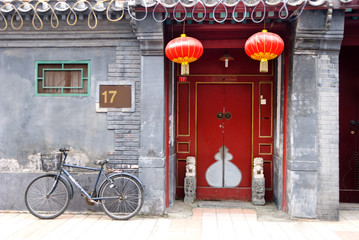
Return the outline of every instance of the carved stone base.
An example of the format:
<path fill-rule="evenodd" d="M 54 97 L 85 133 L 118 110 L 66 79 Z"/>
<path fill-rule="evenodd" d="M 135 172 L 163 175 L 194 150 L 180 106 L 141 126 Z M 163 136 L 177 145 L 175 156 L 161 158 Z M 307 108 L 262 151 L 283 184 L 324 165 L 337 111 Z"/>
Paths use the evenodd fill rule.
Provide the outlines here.
<path fill-rule="evenodd" d="M 195 201 L 196 197 L 196 181 L 195 176 L 187 176 L 186 178 L 185 176 L 184 187 L 184 191 L 185 195 L 184 202 L 187 203 L 192 203 Z"/>
<path fill-rule="evenodd" d="M 265 198 L 264 200 L 265 192 L 265 179 L 263 178 L 253 178 L 252 181 L 252 203 L 255 205 L 264 205 L 265 203 Z"/>

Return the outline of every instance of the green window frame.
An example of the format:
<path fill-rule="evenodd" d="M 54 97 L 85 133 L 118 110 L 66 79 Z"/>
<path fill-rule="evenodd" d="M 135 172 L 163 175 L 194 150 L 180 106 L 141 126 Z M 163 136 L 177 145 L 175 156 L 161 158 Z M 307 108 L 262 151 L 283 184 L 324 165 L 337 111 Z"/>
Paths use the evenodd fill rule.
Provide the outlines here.
<path fill-rule="evenodd" d="M 35 96 L 90 96 L 90 72 L 90 61 L 36 61 L 35 64 Z"/>

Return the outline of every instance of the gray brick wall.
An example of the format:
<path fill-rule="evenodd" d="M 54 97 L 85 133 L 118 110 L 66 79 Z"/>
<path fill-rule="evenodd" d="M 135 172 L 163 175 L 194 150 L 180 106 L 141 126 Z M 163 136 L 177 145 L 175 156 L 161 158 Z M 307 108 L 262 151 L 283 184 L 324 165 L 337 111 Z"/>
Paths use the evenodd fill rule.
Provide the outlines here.
<path fill-rule="evenodd" d="M 318 133 L 319 155 L 318 178 L 317 214 L 319 218 L 329 220 L 338 220 L 339 214 L 338 210 L 339 204 L 339 119 L 339 64 L 338 55 L 331 55 L 323 54 L 318 56 L 318 78 L 317 82 L 318 102 Z"/>
<path fill-rule="evenodd" d="M 110 162 L 110 167 L 121 169 L 137 169 L 138 165 L 140 141 L 141 112 L 140 95 L 141 91 L 140 76 L 141 69 L 140 64 L 140 46 L 139 42 L 134 35 L 134 39 L 127 39 L 124 41 L 120 41 L 118 47 L 116 47 L 116 62 L 108 65 L 108 81 L 133 81 L 135 84 L 135 112 L 108 112 L 107 115 L 108 130 L 114 130 L 114 139 L 115 147 L 114 151 L 109 153 L 108 155 Z"/>
<path fill-rule="evenodd" d="M 289 111 L 288 120 L 288 134 L 290 141 L 288 154 L 288 201 L 289 211 L 293 217 L 316 218 L 327 220 L 337 220 L 339 216 L 339 94 L 339 63 L 338 58 L 344 30 L 344 11 L 333 11 L 331 24 L 323 20 L 327 19 L 327 11 L 320 10 L 304 11 L 297 22 L 294 43 L 293 70 L 290 89 Z"/>
<path fill-rule="evenodd" d="M 317 170 L 318 160 L 317 129 L 317 115 L 316 106 L 318 102 L 316 89 L 317 61 L 317 57 L 302 51 L 295 51 L 293 59 L 293 73 L 289 81 L 287 129 L 287 205 L 289 214 L 295 218 L 316 218 L 317 196 Z"/>

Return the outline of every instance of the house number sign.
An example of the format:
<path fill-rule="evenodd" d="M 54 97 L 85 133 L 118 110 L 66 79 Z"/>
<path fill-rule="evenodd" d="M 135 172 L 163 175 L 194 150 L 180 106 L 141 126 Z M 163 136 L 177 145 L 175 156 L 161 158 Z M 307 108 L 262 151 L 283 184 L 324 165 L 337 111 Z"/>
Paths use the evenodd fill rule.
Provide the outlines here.
<path fill-rule="evenodd" d="M 131 108 L 131 85 L 100 85 L 99 98 L 99 107 L 102 108 Z"/>

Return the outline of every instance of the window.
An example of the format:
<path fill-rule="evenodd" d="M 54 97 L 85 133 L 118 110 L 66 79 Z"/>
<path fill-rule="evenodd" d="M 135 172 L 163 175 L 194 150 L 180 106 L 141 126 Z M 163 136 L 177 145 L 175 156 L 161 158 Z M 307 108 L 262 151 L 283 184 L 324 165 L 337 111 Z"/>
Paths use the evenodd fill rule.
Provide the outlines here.
<path fill-rule="evenodd" d="M 36 61 L 36 83 L 35 85 L 36 95 L 52 96 L 61 95 L 78 96 L 89 95 L 90 83 L 90 61 L 75 61 L 46 62 Z"/>

